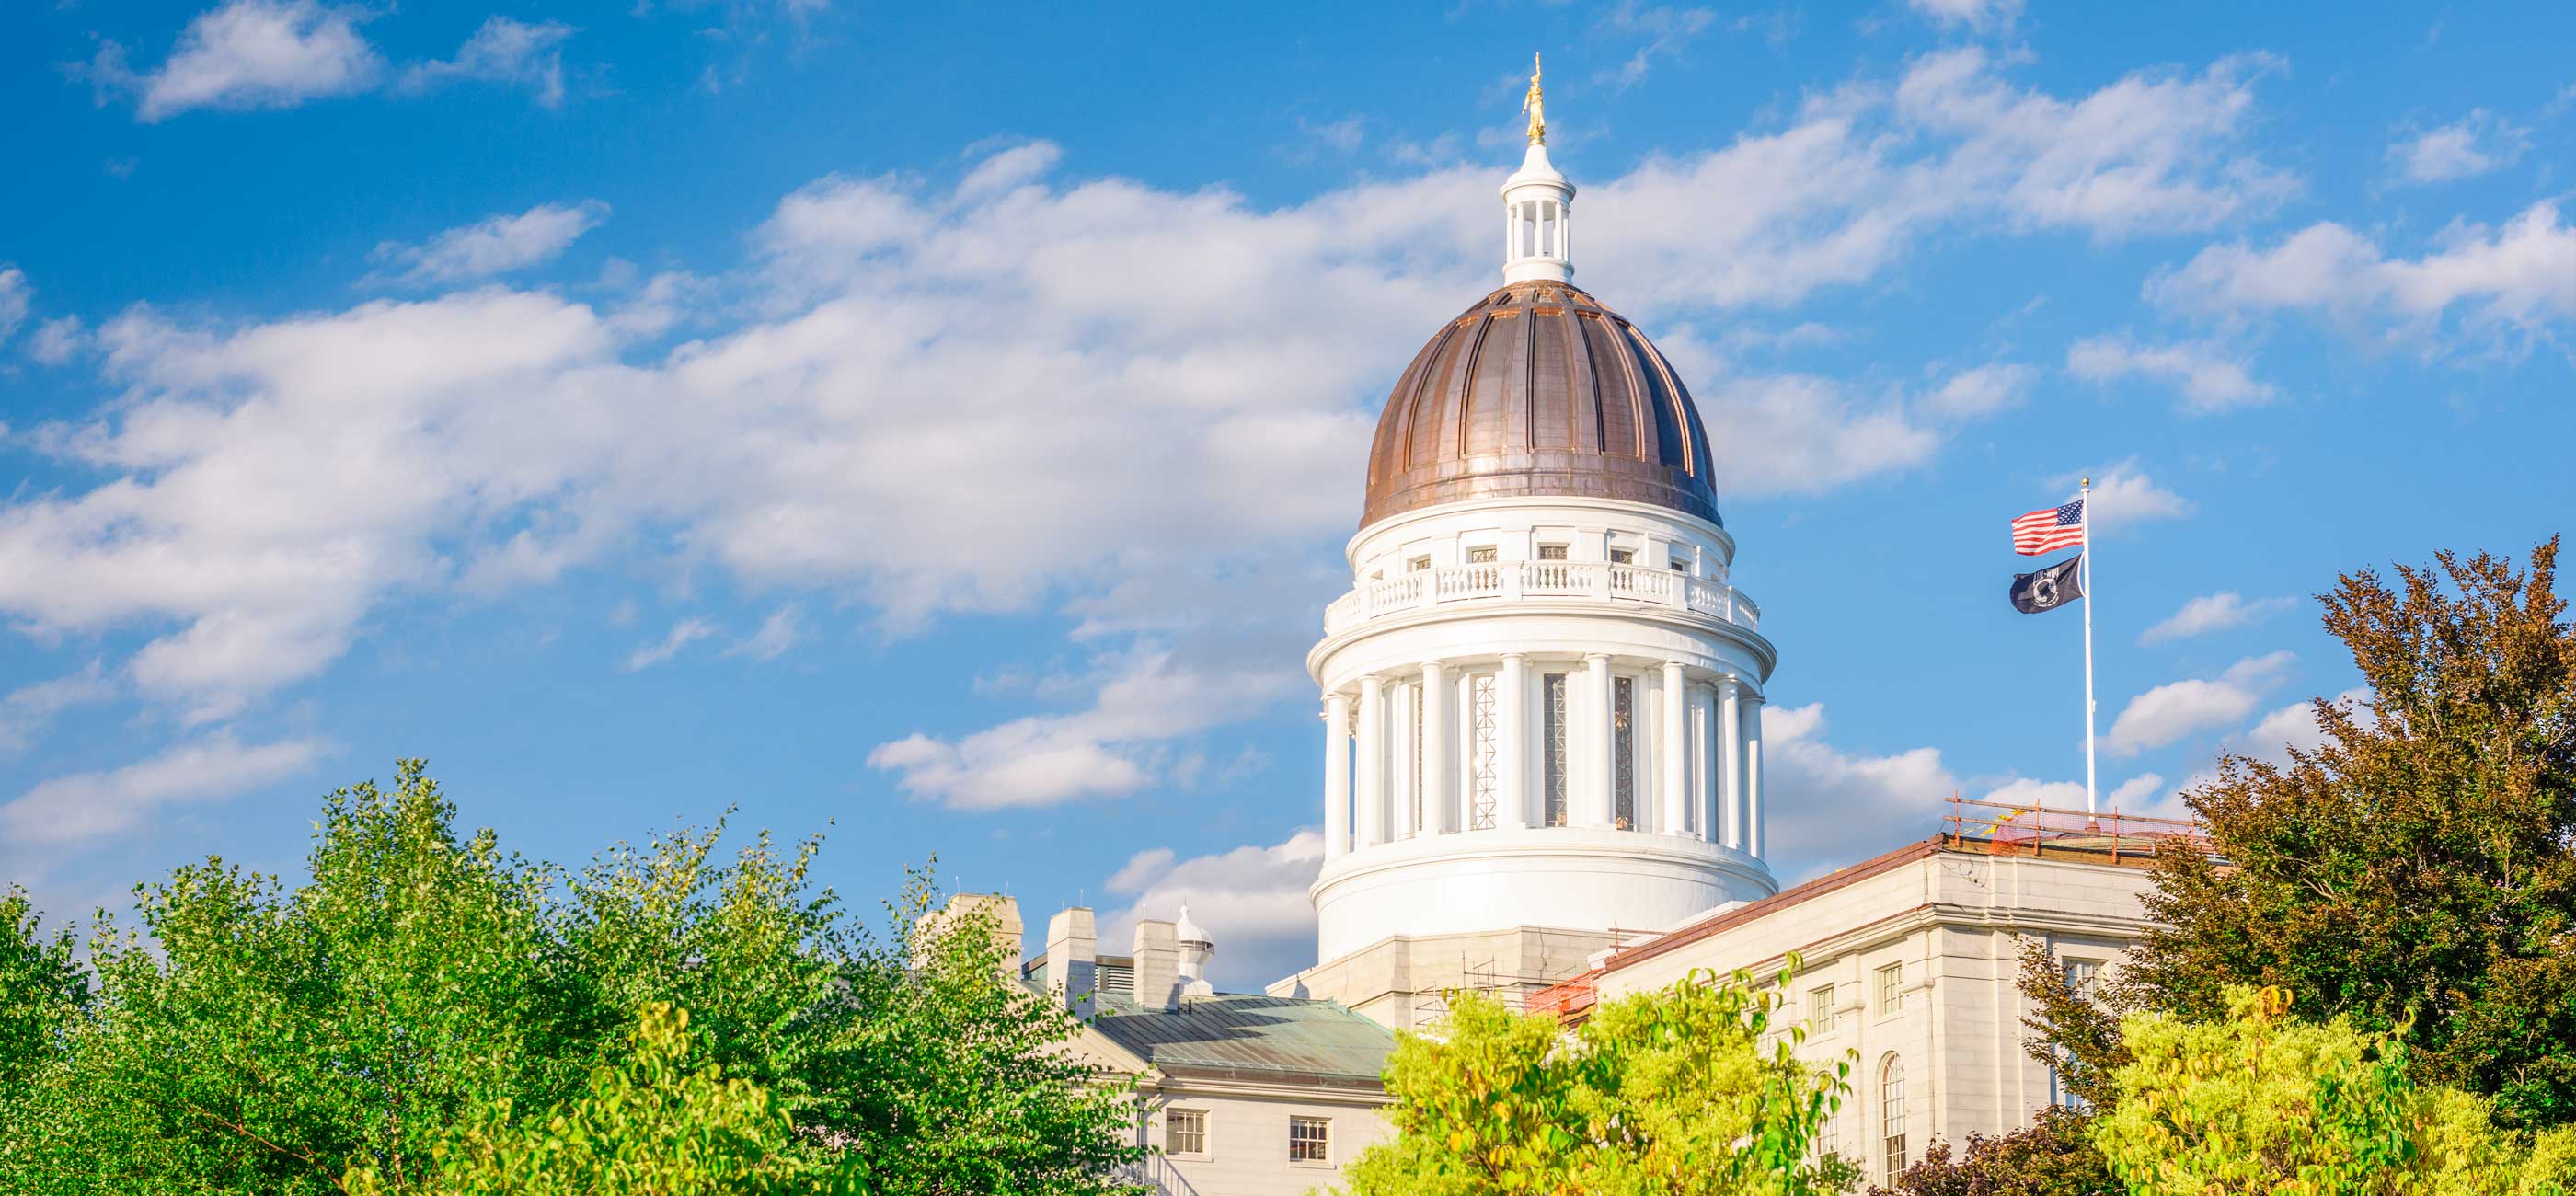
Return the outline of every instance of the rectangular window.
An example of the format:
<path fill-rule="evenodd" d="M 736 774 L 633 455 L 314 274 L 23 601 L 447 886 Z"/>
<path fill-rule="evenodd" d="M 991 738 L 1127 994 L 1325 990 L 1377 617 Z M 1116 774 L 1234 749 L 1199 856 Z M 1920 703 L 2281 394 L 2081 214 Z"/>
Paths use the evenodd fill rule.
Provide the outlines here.
<path fill-rule="evenodd" d="M 1839 1115 L 1834 1113 L 1828 1113 L 1819 1126 L 1815 1141 L 1816 1152 L 1820 1156 L 1834 1154 L 1839 1150 Z"/>
<path fill-rule="evenodd" d="M 2068 958 L 2063 961 L 2063 980 L 2068 991 L 2080 997 L 2091 999 L 2098 984 L 2101 964 L 2097 961 Z"/>
<path fill-rule="evenodd" d="M 1497 676 L 1490 673 L 1472 675 L 1469 682 L 1471 789 L 1470 829 L 1487 829 L 1496 825 L 1499 790 L 1498 764 L 1499 754 L 1497 719 Z"/>
<path fill-rule="evenodd" d="M 1880 968 L 1876 973 L 1877 981 L 1876 1012 L 1882 1015 L 1895 1013 L 1901 1008 L 1903 964 L 1899 963 Z"/>
<path fill-rule="evenodd" d="M 1203 1110 L 1172 1109 L 1166 1111 L 1166 1153 L 1176 1155 L 1205 1155 L 1207 1151 L 1207 1113 Z"/>
<path fill-rule="evenodd" d="M 1900 1133 L 1886 1136 L 1882 1144 L 1885 1157 L 1885 1182 L 1895 1182 L 1899 1174 L 1910 1165 L 1906 1135 Z"/>
<path fill-rule="evenodd" d="M 1568 559 L 1568 546 L 1560 544 L 1545 544 L 1538 547 L 1538 559 L 1544 561 L 1563 561 Z"/>
<path fill-rule="evenodd" d="M 1680 557 L 1670 557 L 1669 564 L 1671 571 L 1679 573 L 1691 573 L 1691 565 L 1687 559 Z"/>
<path fill-rule="evenodd" d="M 1427 571 L 1431 566 L 1431 558 L 1427 556 L 1412 558 L 1408 563 L 1407 572 Z"/>
<path fill-rule="evenodd" d="M 1467 552 L 1467 561 L 1471 564 L 1483 564 L 1496 562 L 1497 549 L 1492 546 L 1478 546 L 1469 548 Z"/>
<path fill-rule="evenodd" d="M 1816 1034 L 1828 1033 L 1832 1029 L 1836 991 L 1832 984 L 1811 988 L 1809 995 L 1809 1020 Z"/>
<path fill-rule="evenodd" d="M 1289 1126 L 1289 1158 L 1290 1162 L 1330 1163 L 1330 1121 L 1324 1118 L 1300 1116 L 1291 1116 Z"/>
<path fill-rule="evenodd" d="M 1543 695 L 1544 821 L 1548 826 L 1566 826 L 1568 810 L 1568 729 L 1567 674 L 1554 673 L 1543 676 Z"/>
<path fill-rule="evenodd" d="M 1636 816 L 1635 755 L 1636 748 L 1634 678 L 1618 677 L 1613 679 L 1613 738 L 1614 822 L 1619 829 L 1634 829 Z"/>
<path fill-rule="evenodd" d="M 1609 551 L 1611 564 L 1630 564 L 1634 562 L 1635 554 L 1633 550 L 1614 548 Z"/>

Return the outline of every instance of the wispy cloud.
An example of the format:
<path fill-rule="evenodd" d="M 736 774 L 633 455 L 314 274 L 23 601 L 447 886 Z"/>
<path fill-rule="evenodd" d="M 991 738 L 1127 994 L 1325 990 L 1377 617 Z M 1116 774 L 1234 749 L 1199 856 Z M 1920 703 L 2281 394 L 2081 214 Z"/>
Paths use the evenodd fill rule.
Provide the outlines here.
<path fill-rule="evenodd" d="M 384 62 L 356 27 L 371 14 L 356 6 L 327 6 L 312 0 L 232 0 L 191 20 L 159 69 L 140 75 L 128 68 L 122 47 L 105 43 L 88 71 L 103 87 L 139 91 L 138 117 L 149 123 L 196 108 L 240 109 L 290 107 L 314 98 L 360 92 L 376 85 Z"/>
<path fill-rule="evenodd" d="M 2255 709 L 2262 695 L 2277 686 L 2295 656 L 2283 651 L 2239 661 L 2219 677 L 2191 679 L 2160 685 L 2136 696 L 2122 709 L 2103 742 L 2112 754 L 2126 756 L 2173 743 L 2195 733 L 2238 722 Z"/>
<path fill-rule="evenodd" d="M 392 271 L 391 280 L 414 285 L 479 280 L 538 265 L 556 258 L 575 241 L 605 220 L 609 210 L 607 204 L 594 200 L 573 204 L 547 204 L 513 215 L 497 215 L 471 225 L 445 230 L 423 244 L 380 243 L 369 259 Z"/>
<path fill-rule="evenodd" d="M 2141 645 L 2197 636 L 2244 626 L 2294 606 L 2296 600 L 2285 597 L 2262 598 L 2249 601 L 2233 590 L 2188 599 L 2176 612 L 2146 629 L 2138 638 Z"/>
<path fill-rule="evenodd" d="M 690 617 L 675 623 L 661 640 L 639 646 L 629 655 L 624 666 L 626 671 L 635 672 L 670 661 L 687 645 L 717 634 L 716 628 L 704 619 Z"/>
<path fill-rule="evenodd" d="M 487 19 L 460 47 L 453 59 L 422 62 L 403 72 L 401 87 L 406 91 L 426 91 L 452 81 L 466 79 L 528 86 L 542 106 L 558 106 L 566 94 L 560 45 L 578 30 L 560 22 L 527 23 L 496 15 Z"/>
<path fill-rule="evenodd" d="M 2389 146 L 2388 157 L 2402 180 L 2415 183 L 2437 183 L 2477 176 L 2515 163 L 2530 147 L 2530 129 L 2510 123 L 2479 107 L 2456 122 L 2404 136 Z"/>
<path fill-rule="evenodd" d="M 2067 370 L 2078 378 L 2100 383 L 2131 377 L 2151 378 L 2171 386 L 2180 394 L 2185 412 L 2206 413 L 2267 402 L 2277 395 L 2274 386 L 2257 381 L 2243 364 L 2207 342 L 2185 342 L 2157 346 L 2141 345 L 2123 337 L 2092 337 L 2073 344 L 2067 352 Z"/>
<path fill-rule="evenodd" d="M 71 844 L 136 828 L 153 812 L 172 804 L 221 800 L 306 770 L 327 748 L 320 740 L 300 738 L 246 746 L 221 733 L 172 748 L 139 762 L 110 771 L 73 774 L 43 781 L 0 809 L 0 824 L 9 838 L 36 844 Z"/>

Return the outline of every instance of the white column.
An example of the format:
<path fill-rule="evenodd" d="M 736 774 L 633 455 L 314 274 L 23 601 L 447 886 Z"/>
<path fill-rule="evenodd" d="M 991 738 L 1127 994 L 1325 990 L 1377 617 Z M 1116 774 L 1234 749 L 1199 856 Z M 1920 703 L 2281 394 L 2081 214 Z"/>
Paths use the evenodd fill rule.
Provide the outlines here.
<path fill-rule="evenodd" d="M 1325 727 L 1325 819 L 1326 857 L 1330 859 L 1344 854 L 1350 847 L 1351 814 L 1350 699 L 1344 693 L 1336 692 L 1326 696 L 1323 720 Z"/>
<path fill-rule="evenodd" d="M 1449 688 L 1444 665 L 1437 660 L 1423 663 L 1421 690 L 1422 761 L 1421 774 L 1423 824 L 1419 833 L 1432 835 L 1445 834 L 1455 829 L 1451 815 L 1454 795 L 1448 781 L 1450 713 L 1448 700 Z"/>
<path fill-rule="evenodd" d="M 1497 682 L 1498 788 L 1496 826 L 1515 829 L 1530 824 L 1533 793 L 1525 778 L 1530 734 L 1525 657 L 1519 653 L 1504 653 Z"/>
<path fill-rule="evenodd" d="M 1745 848 L 1743 813 L 1741 687 L 1738 679 L 1731 675 L 1721 678 L 1718 683 L 1720 730 L 1716 740 L 1719 751 L 1719 807 L 1721 812 L 1720 841 L 1723 846 L 1740 850 Z"/>
<path fill-rule="evenodd" d="M 1390 727 L 1389 736 L 1390 780 L 1388 786 L 1394 824 L 1391 837 L 1395 840 L 1409 839 L 1419 833 L 1417 752 L 1419 748 L 1416 723 L 1417 697 L 1412 686 L 1400 684 L 1389 694 Z"/>
<path fill-rule="evenodd" d="M 1766 858 L 1767 840 L 1762 790 L 1762 745 L 1761 716 L 1764 700 L 1758 695 L 1754 695 L 1745 714 L 1745 737 L 1744 784 L 1746 795 L 1746 828 L 1749 853 L 1757 858 Z"/>
<path fill-rule="evenodd" d="M 1372 673 L 1361 678 L 1355 757 L 1356 778 L 1355 799 L 1356 847 L 1370 847 L 1387 841 L 1385 725 L 1384 682 Z"/>
<path fill-rule="evenodd" d="M 1717 770 L 1720 758 L 1715 689 L 1709 686 L 1693 686 L 1691 715 L 1695 742 L 1695 767 L 1693 780 L 1698 836 L 1702 841 L 1714 844 L 1721 841 L 1719 800 L 1720 786 Z"/>
<path fill-rule="evenodd" d="M 1581 807 L 1572 821 L 1578 827 L 1610 828 L 1615 825 L 1613 782 L 1616 739 L 1614 724 L 1613 682 L 1608 655 L 1592 653 L 1584 658 L 1587 667 L 1586 720 L 1590 750 L 1580 795 Z"/>
<path fill-rule="evenodd" d="M 1661 730 L 1657 751 L 1660 757 L 1662 784 L 1662 819 L 1657 831 L 1669 835 L 1684 835 L 1688 829 L 1688 697 L 1683 664 L 1669 660 L 1662 667 L 1662 691 L 1659 710 Z"/>

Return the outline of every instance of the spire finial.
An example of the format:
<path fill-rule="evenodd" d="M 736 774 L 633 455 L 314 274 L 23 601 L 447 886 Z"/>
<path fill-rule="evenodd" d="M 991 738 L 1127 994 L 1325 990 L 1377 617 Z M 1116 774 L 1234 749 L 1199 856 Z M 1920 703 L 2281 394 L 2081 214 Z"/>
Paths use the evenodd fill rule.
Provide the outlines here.
<path fill-rule="evenodd" d="M 1528 142 L 1532 145 L 1545 145 L 1545 122 L 1544 118 L 1540 55 L 1534 51 L 1533 58 L 1533 72 L 1522 110 L 1529 118 L 1527 129 Z"/>

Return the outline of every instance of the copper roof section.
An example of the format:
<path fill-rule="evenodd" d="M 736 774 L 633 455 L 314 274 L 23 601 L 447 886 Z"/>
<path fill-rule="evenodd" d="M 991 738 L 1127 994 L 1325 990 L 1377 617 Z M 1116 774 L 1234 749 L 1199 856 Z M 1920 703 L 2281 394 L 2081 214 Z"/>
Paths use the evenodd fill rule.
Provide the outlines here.
<path fill-rule="evenodd" d="M 1579 289 L 1553 280 L 1511 284 L 1487 296 L 1436 333 L 1399 379 L 1380 418 L 1371 453 L 1363 527 L 1390 516 L 1441 503 L 1482 498 L 1538 496 L 1609 498 L 1653 504 L 1719 523 L 1707 433 L 1688 392 L 1664 358 L 1632 324 Z"/>

